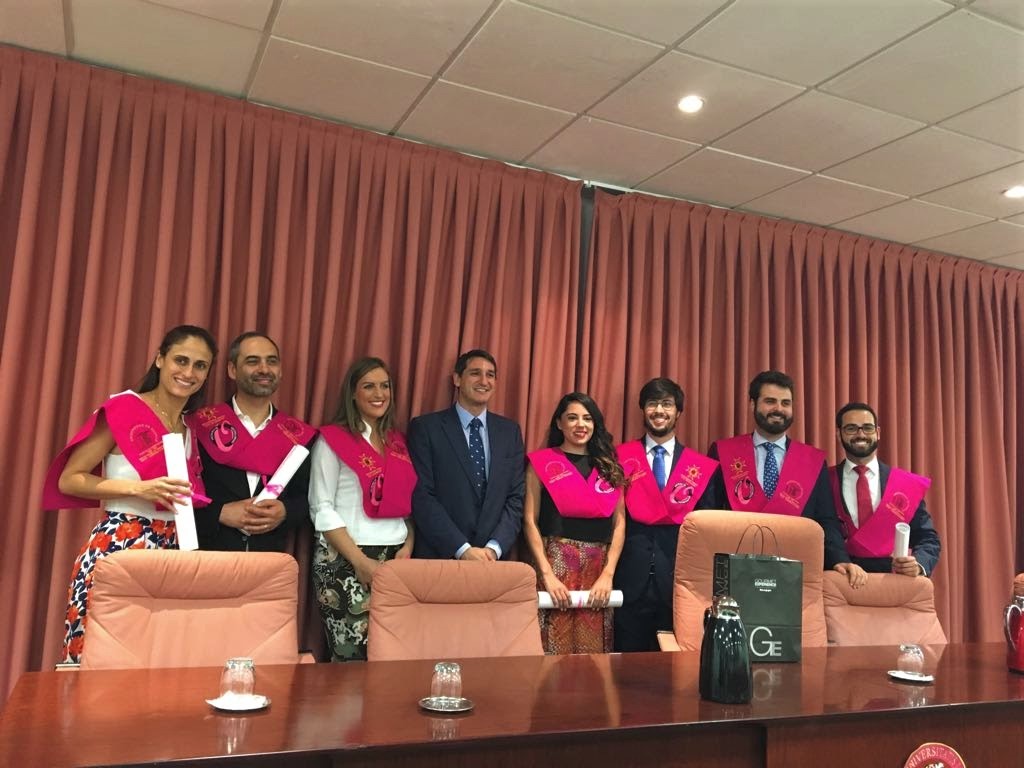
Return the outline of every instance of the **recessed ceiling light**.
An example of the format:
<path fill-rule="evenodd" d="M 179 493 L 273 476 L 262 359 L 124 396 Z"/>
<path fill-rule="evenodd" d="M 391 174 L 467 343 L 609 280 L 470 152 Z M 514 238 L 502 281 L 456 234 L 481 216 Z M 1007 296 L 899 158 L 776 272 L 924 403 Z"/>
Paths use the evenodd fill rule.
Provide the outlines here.
<path fill-rule="evenodd" d="M 1005 197 L 1012 198 L 1024 198 L 1024 185 L 1017 185 L 1008 189 L 1003 193 Z"/>
<path fill-rule="evenodd" d="M 704 99 L 699 96 L 691 94 L 684 97 L 678 102 L 678 107 L 680 111 L 690 114 L 700 111 L 704 105 Z"/>

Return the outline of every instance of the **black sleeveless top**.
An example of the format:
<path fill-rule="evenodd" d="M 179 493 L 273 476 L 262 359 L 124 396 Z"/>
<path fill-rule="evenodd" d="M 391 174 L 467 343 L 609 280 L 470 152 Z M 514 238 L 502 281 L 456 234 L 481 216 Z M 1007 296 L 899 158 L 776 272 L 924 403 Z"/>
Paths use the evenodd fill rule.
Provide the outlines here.
<path fill-rule="evenodd" d="M 560 515 L 555 504 L 542 482 L 538 526 L 542 537 L 552 536 L 572 539 L 585 542 L 608 543 L 611 537 L 614 516 L 603 518 L 567 518 Z M 595 465 L 593 459 L 588 455 L 565 453 L 565 457 L 584 478 L 588 478 Z"/>

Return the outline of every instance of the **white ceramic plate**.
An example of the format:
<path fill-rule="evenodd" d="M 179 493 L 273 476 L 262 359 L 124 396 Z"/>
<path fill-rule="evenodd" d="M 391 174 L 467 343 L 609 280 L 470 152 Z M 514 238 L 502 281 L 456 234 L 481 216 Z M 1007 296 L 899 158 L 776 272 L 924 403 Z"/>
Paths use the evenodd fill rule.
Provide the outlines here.
<path fill-rule="evenodd" d="M 887 674 L 894 679 L 907 682 L 918 683 L 931 683 L 935 680 L 933 675 L 920 673 L 899 671 L 900 670 L 889 670 Z"/>
<path fill-rule="evenodd" d="M 474 706 L 472 701 L 466 698 L 438 697 L 431 696 L 419 700 L 419 706 L 426 710 L 434 712 L 453 713 L 470 711 Z"/>
<path fill-rule="evenodd" d="M 217 698 L 205 700 L 208 704 L 219 710 L 238 712 L 259 710 L 267 707 L 270 703 L 270 699 L 263 695 L 251 694 L 253 695 L 223 695 Z"/>

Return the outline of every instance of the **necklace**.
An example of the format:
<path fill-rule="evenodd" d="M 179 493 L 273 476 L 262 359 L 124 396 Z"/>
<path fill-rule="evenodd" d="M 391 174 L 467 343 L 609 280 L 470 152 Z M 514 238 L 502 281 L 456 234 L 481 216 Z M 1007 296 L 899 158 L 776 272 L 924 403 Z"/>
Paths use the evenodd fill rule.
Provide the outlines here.
<path fill-rule="evenodd" d="M 161 416 L 164 423 L 171 432 L 177 431 L 176 429 L 177 423 L 181 421 L 181 414 L 179 413 L 176 419 L 172 419 L 169 413 L 164 409 L 155 395 L 150 402 Z"/>

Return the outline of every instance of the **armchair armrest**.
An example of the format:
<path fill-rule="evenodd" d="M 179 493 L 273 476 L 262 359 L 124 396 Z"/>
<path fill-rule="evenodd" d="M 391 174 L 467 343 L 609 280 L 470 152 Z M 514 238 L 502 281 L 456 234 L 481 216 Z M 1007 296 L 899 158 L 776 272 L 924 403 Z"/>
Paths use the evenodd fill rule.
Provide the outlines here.
<path fill-rule="evenodd" d="M 657 632 L 657 638 L 659 645 L 661 651 L 674 652 L 681 651 L 681 648 L 673 632 L 663 630 Z"/>

